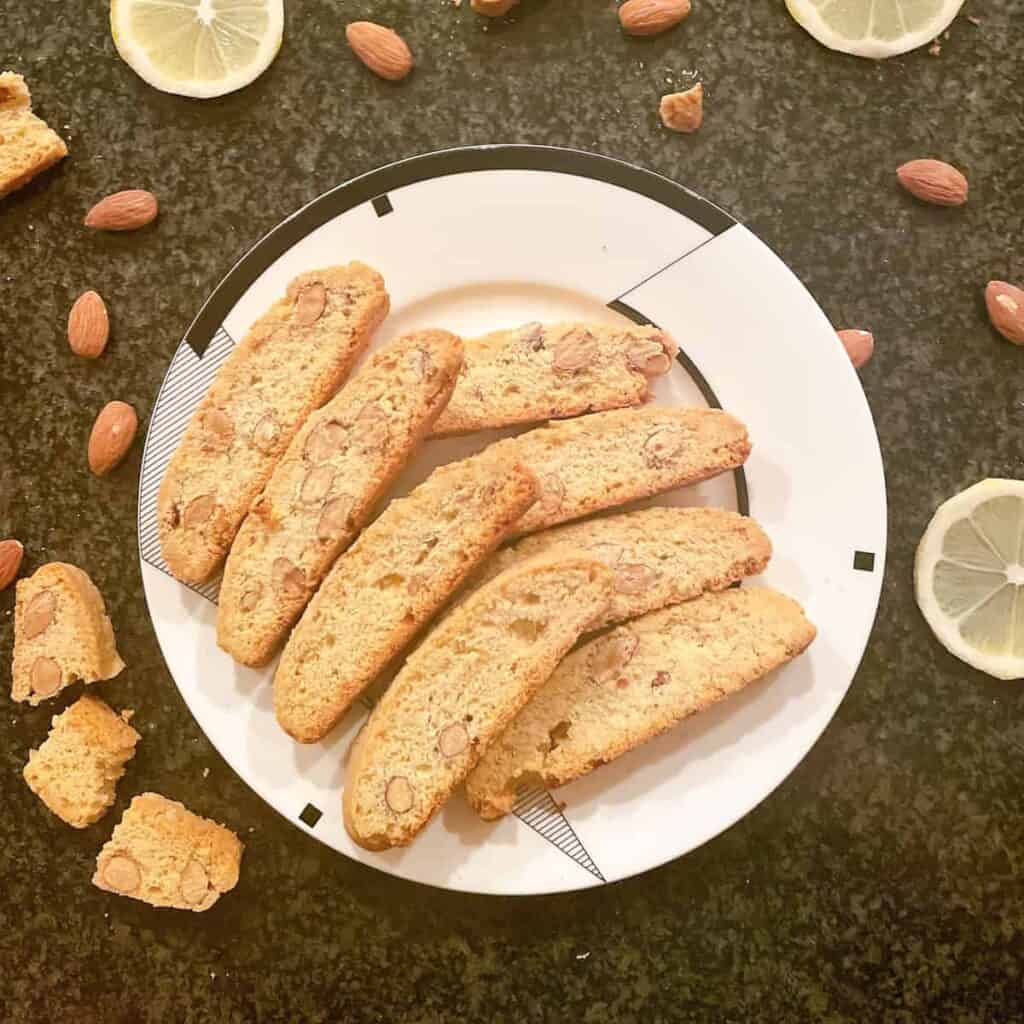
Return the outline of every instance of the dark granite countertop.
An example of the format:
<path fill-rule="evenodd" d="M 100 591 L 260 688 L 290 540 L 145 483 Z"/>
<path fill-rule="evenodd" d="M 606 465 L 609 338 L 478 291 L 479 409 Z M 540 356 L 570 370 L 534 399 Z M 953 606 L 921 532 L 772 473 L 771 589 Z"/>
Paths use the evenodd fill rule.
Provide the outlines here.
<path fill-rule="evenodd" d="M 18 707 L 8 700 L 13 590 L 0 594 L 0 1019 L 17 1024 L 40 1021 L 792 1021 L 995 1022 L 1024 1020 L 1024 828 L 1020 776 L 1024 743 L 1024 689 L 970 671 L 933 641 L 913 602 L 914 544 L 939 501 L 984 476 L 1023 476 L 1024 352 L 1000 340 L 986 323 L 981 291 L 988 278 L 1022 280 L 1022 2 L 967 3 L 981 25 L 958 19 L 937 58 L 923 51 L 882 64 L 841 57 L 821 48 L 786 16 L 782 3 L 699 0 L 683 27 L 649 43 L 620 37 L 611 0 L 526 0 L 510 22 L 490 23 L 443 3 L 288 1 L 284 49 L 268 73 L 243 93 L 201 104 L 150 90 L 115 56 L 103 4 L 0 1 L 3 64 L 27 75 L 38 111 L 67 135 L 72 158 L 0 206 L 0 530 L 26 542 L 26 571 L 56 557 L 87 567 L 107 597 L 129 671 L 117 682 L 117 701 L 144 709 L 144 739 L 118 799 L 151 787 L 238 826 L 248 846 L 239 889 L 204 916 L 158 911 L 90 887 L 91 863 L 114 818 L 77 833 L 48 814 L 19 778 L 29 747 L 42 740 L 52 709 Z M 463 143 L 555 143 L 612 155 L 672 176 L 728 208 L 784 256 L 836 324 L 873 329 L 878 351 L 862 376 L 884 449 L 890 504 L 889 558 L 878 624 L 856 680 L 829 729 L 787 783 L 731 830 L 691 855 L 637 879 L 579 894 L 523 900 L 459 896 L 394 880 L 330 852 L 279 818 L 228 769 L 190 717 L 163 663 L 143 600 L 135 535 L 139 447 L 108 480 L 85 471 L 85 443 L 95 411 L 113 397 L 133 403 L 145 424 L 168 360 L 202 299 L 241 252 L 284 217 L 328 187 L 396 158 Z M 415 75 L 399 87 L 376 81 L 349 57 L 343 24 L 365 16 L 401 27 L 419 58 Z M 959 210 L 926 209 L 897 190 L 894 167 L 917 155 L 938 155 L 962 166 L 971 180 L 971 203 Z M 80 218 L 96 197 L 121 187 L 151 187 L 163 203 L 159 222 L 139 235 L 108 237 L 84 231 Z M 74 361 L 63 338 L 68 305 L 84 287 L 98 287 L 112 306 L 113 338 L 106 357 L 91 366 Z M 706 125 L 696 137 L 670 136 L 657 122 L 658 95 L 699 75 L 706 85 Z"/>

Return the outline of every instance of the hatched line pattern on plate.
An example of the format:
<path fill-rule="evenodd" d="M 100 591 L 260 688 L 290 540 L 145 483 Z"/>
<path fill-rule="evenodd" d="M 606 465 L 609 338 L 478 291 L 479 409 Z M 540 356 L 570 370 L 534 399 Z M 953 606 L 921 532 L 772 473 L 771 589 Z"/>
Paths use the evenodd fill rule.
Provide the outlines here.
<path fill-rule="evenodd" d="M 156 402 L 151 419 L 143 457 L 138 508 L 140 554 L 143 561 L 173 578 L 161 554 L 157 516 L 158 492 L 168 464 L 195 410 L 208 391 L 216 374 L 234 348 L 235 342 L 222 326 L 216 333 L 200 358 L 187 342 L 183 341 L 173 357 Z M 215 604 L 219 593 L 220 575 L 215 579 L 201 585 L 183 584 Z"/>
<path fill-rule="evenodd" d="M 546 790 L 534 789 L 525 791 L 519 795 L 512 810 L 516 817 L 572 860 L 602 882 L 607 881 L 571 826 L 551 794 Z"/>

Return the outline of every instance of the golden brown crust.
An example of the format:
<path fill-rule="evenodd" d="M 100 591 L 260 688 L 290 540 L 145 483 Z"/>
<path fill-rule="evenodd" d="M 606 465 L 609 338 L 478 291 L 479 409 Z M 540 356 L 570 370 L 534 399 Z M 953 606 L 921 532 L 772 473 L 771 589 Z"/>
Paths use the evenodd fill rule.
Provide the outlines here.
<path fill-rule="evenodd" d="M 390 301 L 379 273 L 361 263 L 352 263 L 301 274 L 289 284 L 286 295 L 258 320 L 219 371 L 210 390 L 195 413 L 167 469 L 159 494 L 158 511 L 162 552 L 170 570 L 185 582 L 200 583 L 210 578 L 222 562 L 245 515 L 303 422 L 338 390 L 388 311 Z"/>
<path fill-rule="evenodd" d="M 467 798 L 485 820 L 510 812 L 521 787 L 542 785 L 551 788 L 562 786 L 657 736 L 693 714 L 738 691 L 803 652 L 815 637 L 815 629 L 796 602 L 768 588 L 745 588 L 704 595 L 692 601 L 642 616 L 586 643 L 564 660 L 537 696 L 488 749 L 466 781 Z"/>
<path fill-rule="evenodd" d="M 536 496 L 536 478 L 521 462 L 514 442 L 505 442 L 474 457 L 440 467 L 406 498 L 393 501 L 347 552 L 340 557 L 304 613 L 286 645 L 274 679 L 274 707 L 281 727 L 300 742 L 315 742 L 327 734 L 359 694 L 409 642 L 508 533 Z"/>
<path fill-rule="evenodd" d="M 565 322 L 549 324 L 531 323 L 512 329 L 495 332 L 466 342 L 464 366 L 451 401 L 433 429 L 433 436 L 445 436 L 638 405 L 648 397 L 649 381 L 669 372 L 678 347 L 667 333 L 653 327 Z"/>
<path fill-rule="evenodd" d="M 342 810 L 347 831 L 354 841 L 371 850 L 407 845 L 422 830 L 491 743 L 538 690 L 587 625 L 601 611 L 611 592 L 611 573 L 591 555 L 560 548 L 502 573 L 453 609 L 410 656 L 355 741 L 348 764 Z"/>
<path fill-rule="evenodd" d="M 65 142 L 41 119 L 31 112 L 29 91 L 23 77 L 10 71 L 0 74 L 0 198 L 24 186 L 33 178 L 62 159 L 68 152 Z"/>
<path fill-rule="evenodd" d="M 438 329 L 410 333 L 375 353 L 365 368 L 301 427 L 241 527 L 227 561 L 219 595 L 218 644 L 241 663 L 254 666 L 267 664 L 335 561 L 367 523 L 380 497 L 416 450 L 448 400 L 461 364 L 461 341 L 454 335 Z"/>

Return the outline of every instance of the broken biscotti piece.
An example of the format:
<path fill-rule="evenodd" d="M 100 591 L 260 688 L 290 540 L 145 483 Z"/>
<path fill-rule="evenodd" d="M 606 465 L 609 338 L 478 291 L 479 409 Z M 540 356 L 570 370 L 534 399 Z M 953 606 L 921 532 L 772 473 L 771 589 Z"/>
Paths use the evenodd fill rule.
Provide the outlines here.
<path fill-rule="evenodd" d="M 31 750 L 23 775 L 28 785 L 53 813 L 75 828 L 84 828 L 98 821 L 114 803 L 116 786 L 141 737 L 128 722 L 133 712 L 115 713 L 103 700 L 87 695 L 53 718 L 51 732 L 38 750 Z"/>
<path fill-rule="evenodd" d="M 135 797 L 99 854 L 93 882 L 100 889 L 134 898 L 155 906 L 200 911 L 206 910 L 237 884 L 243 845 L 233 832 L 221 825 L 192 813 L 181 804 L 154 793 L 146 793 Z"/>
<path fill-rule="evenodd" d="M 536 497 L 537 485 L 533 474 L 522 464 L 513 440 L 470 458 L 439 467 L 405 498 L 393 501 L 347 552 L 339 558 L 288 640 L 274 678 L 274 705 L 278 722 L 295 740 L 310 743 L 323 738 L 355 700 L 497 546 Z"/>
<path fill-rule="evenodd" d="M 803 652 L 815 637 L 815 629 L 796 602 L 767 588 L 745 588 L 704 595 L 692 601 L 646 615 L 586 643 L 566 658 L 534 699 L 487 750 L 466 781 L 467 798 L 483 819 L 497 818 L 511 811 L 521 788 L 541 786 L 554 789 L 584 775 L 667 730 L 684 719 L 737 692 Z"/>
<path fill-rule="evenodd" d="M 702 481 L 743 464 L 751 451 L 746 427 L 731 415 L 717 409 L 648 407 L 605 412 L 554 423 L 523 433 L 515 439 L 525 463 L 538 475 L 541 495 L 516 526 L 515 534 L 529 533 L 634 500 Z"/>
<path fill-rule="evenodd" d="M 9 71 L 0 73 L 0 198 L 22 187 L 38 174 L 60 161 L 68 152 L 65 142 L 41 119 L 31 112 L 31 102 L 28 87 L 21 75 Z"/>
<path fill-rule="evenodd" d="M 85 572 L 71 564 L 55 562 L 40 567 L 34 575 L 18 582 L 16 595 L 12 698 L 36 705 L 77 681 L 89 683 L 114 677 L 125 667 L 117 651 L 112 626 L 99 591 Z"/>
<path fill-rule="evenodd" d="M 591 631 L 636 617 L 647 612 L 692 599 L 705 592 L 725 589 L 746 577 L 762 573 L 771 557 L 771 543 L 756 521 L 725 509 L 709 508 L 653 507 L 559 526 L 523 538 L 499 550 L 484 565 L 474 583 L 478 586 L 511 566 L 561 546 L 569 546 L 600 558 L 613 572 L 614 591 L 606 609 L 587 629 Z"/>
<path fill-rule="evenodd" d="M 611 574 L 595 557 L 564 548 L 519 565 L 496 577 L 451 611 L 407 660 L 354 742 L 348 766 L 343 799 L 344 825 L 355 842 L 371 850 L 410 844 L 490 745 L 545 682 L 570 648 L 607 602 L 611 592 Z"/>
<path fill-rule="evenodd" d="M 646 401 L 650 380 L 669 372 L 678 347 L 668 334 L 655 327 L 569 323 L 544 324 L 534 323 L 467 341 L 463 368 L 452 398 L 433 429 L 433 436 L 445 436 L 638 405 Z"/>
<path fill-rule="evenodd" d="M 218 644 L 237 661 L 252 666 L 267 664 L 335 561 L 367 523 L 379 499 L 416 450 L 448 400 L 461 365 L 462 343 L 456 336 L 438 329 L 412 332 L 376 352 L 365 367 L 338 394 L 305 422 L 248 514 L 231 548 L 220 589 L 217 629 Z"/>
<path fill-rule="evenodd" d="M 186 583 L 201 583 L 210 578 L 221 565 L 247 512 L 306 418 L 336 393 L 388 311 L 389 299 L 380 274 L 362 263 L 357 263 L 306 272 L 291 280 L 285 296 L 257 321 L 218 372 L 209 391 L 197 409 L 167 469 L 159 492 L 158 513 L 162 553 L 171 572 Z"/>

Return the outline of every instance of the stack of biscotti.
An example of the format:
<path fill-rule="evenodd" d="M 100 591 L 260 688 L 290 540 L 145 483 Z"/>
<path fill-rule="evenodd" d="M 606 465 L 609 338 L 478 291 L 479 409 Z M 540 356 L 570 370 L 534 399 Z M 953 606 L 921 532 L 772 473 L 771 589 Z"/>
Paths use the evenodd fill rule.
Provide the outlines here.
<path fill-rule="evenodd" d="M 380 274 L 360 262 L 302 273 L 289 284 L 286 295 L 256 322 L 219 371 L 211 388 L 197 409 L 167 469 L 159 492 L 158 513 L 162 554 L 172 573 L 187 583 L 201 583 L 209 579 L 221 565 L 246 514 L 307 417 L 332 396 L 343 383 L 389 309 L 389 299 Z"/>

